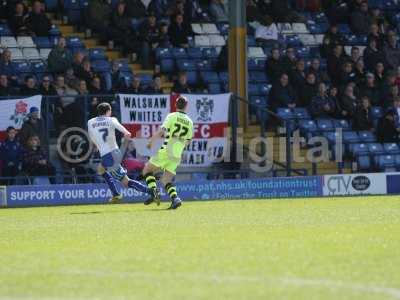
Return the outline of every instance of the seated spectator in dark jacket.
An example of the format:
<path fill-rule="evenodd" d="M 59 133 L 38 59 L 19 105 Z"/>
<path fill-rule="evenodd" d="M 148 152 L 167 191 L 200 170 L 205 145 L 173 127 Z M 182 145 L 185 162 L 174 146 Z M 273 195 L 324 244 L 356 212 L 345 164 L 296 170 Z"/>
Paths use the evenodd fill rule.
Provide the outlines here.
<path fill-rule="evenodd" d="M 164 93 L 162 88 L 162 84 L 160 75 L 157 74 L 153 76 L 153 81 L 151 85 L 146 89 L 146 93 L 149 94 L 162 94 Z"/>
<path fill-rule="evenodd" d="M 0 158 L 3 162 L 2 176 L 6 177 L 15 177 L 21 169 L 21 162 L 23 151 L 23 149 L 19 142 L 16 139 L 16 131 L 14 127 L 8 127 L 6 131 L 7 133 L 7 139 L 0 144 Z M 11 184 L 13 180 L 7 180 L 7 184 Z"/>
<path fill-rule="evenodd" d="M 39 91 L 36 87 L 36 80 L 34 76 L 32 75 L 27 75 L 25 78 L 24 84 L 21 88 L 19 94 L 23 96 L 30 96 L 39 95 Z"/>
<path fill-rule="evenodd" d="M 49 31 L 51 28 L 51 23 L 44 11 L 44 6 L 41 2 L 37 0 L 33 2 L 32 11 L 27 18 L 27 26 L 32 33 L 36 36 L 47 36 L 49 35 Z"/>
<path fill-rule="evenodd" d="M 319 89 L 315 74 L 313 73 L 308 73 L 306 76 L 306 81 L 302 88 L 300 89 L 299 96 L 299 106 L 306 107 L 308 107 L 313 97 L 317 95 Z"/>
<path fill-rule="evenodd" d="M 386 108 L 392 107 L 394 103 L 395 100 L 400 96 L 399 92 L 399 88 L 397 85 L 393 85 L 389 87 L 389 91 L 383 94 L 382 101 L 382 106 Z"/>
<path fill-rule="evenodd" d="M 332 53 L 336 45 L 342 45 L 345 43 L 345 39 L 339 31 L 337 24 L 333 23 L 332 23 L 327 32 L 326 32 L 324 36 L 322 45 L 320 47 L 322 57 L 329 57 Z"/>
<path fill-rule="evenodd" d="M 111 91 L 114 93 L 118 93 L 124 89 L 126 88 L 124 80 L 121 73 L 120 68 L 118 61 L 113 61 L 111 71 Z"/>
<path fill-rule="evenodd" d="M 190 25 L 184 22 L 184 19 L 182 14 L 177 14 L 174 18 L 173 22 L 170 24 L 169 28 L 168 33 L 171 39 L 172 45 L 175 47 L 188 47 L 188 38 L 192 33 Z"/>
<path fill-rule="evenodd" d="M 396 125 L 395 117 L 396 113 L 393 109 L 389 109 L 385 114 L 378 122 L 376 133 L 378 142 L 381 143 L 397 143 L 400 141 L 399 136 L 399 130 Z"/>
<path fill-rule="evenodd" d="M 170 48 L 172 47 L 171 38 L 168 33 L 168 24 L 164 22 L 162 22 L 160 23 L 159 34 L 157 38 L 157 47 L 160 48 Z"/>
<path fill-rule="evenodd" d="M 140 94 L 144 92 L 143 88 L 141 85 L 141 78 L 138 76 L 134 76 L 132 80 L 130 85 L 129 86 L 126 90 L 125 93 L 128 94 Z"/>
<path fill-rule="evenodd" d="M 346 118 L 350 118 L 354 116 L 357 107 L 359 103 L 359 101 L 356 96 L 354 92 L 354 88 L 355 84 L 353 83 L 349 83 L 346 87 L 340 101 L 341 115 Z"/>
<path fill-rule="evenodd" d="M 291 7 L 288 0 L 270 0 L 271 15 L 275 17 L 275 21 L 278 22 L 286 22 L 290 23 L 303 22 L 305 21 L 303 17 L 291 8 Z"/>
<path fill-rule="evenodd" d="M 5 97 L 14 95 L 15 93 L 14 89 L 9 85 L 9 82 L 6 74 L 0 74 L 0 97 Z"/>
<path fill-rule="evenodd" d="M 353 68 L 355 75 L 355 79 L 354 79 L 358 87 L 359 86 L 364 85 L 365 83 L 367 71 L 365 69 L 364 62 L 362 58 L 360 58 L 356 63 Z"/>
<path fill-rule="evenodd" d="M 180 72 L 177 79 L 174 83 L 172 90 L 175 93 L 192 93 L 192 90 L 190 86 L 188 85 L 187 80 L 187 76 L 186 72 Z"/>
<path fill-rule="evenodd" d="M 227 6 L 220 0 L 211 0 L 210 3 L 209 8 L 210 14 L 215 22 L 228 22 L 228 15 Z"/>
<path fill-rule="evenodd" d="M 374 131 L 374 126 L 372 118 L 371 106 L 369 98 L 365 96 L 364 95 L 361 99 L 361 103 L 357 109 L 356 110 L 353 121 L 353 129 L 359 131 Z"/>
<path fill-rule="evenodd" d="M 110 23 L 109 21 L 112 9 L 111 4 L 104 0 L 91 0 L 88 5 L 85 11 L 85 16 L 84 20 L 87 27 L 94 31 L 98 33 L 100 38 L 100 41 L 104 42 L 108 39 L 109 35 L 109 27 Z"/>
<path fill-rule="evenodd" d="M 378 43 L 376 39 L 375 38 L 371 38 L 368 42 L 368 46 L 364 49 L 363 57 L 367 70 L 372 71 L 374 71 L 376 64 L 380 62 L 383 63 L 385 62 L 385 56 L 383 52 L 384 51 L 379 50 L 378 47 Z"/>
<path fill-rule="evenodd" d="M 47 154 L 42 146 L 41 148 L 41 143 L 39 137 L 34 135 L 29 138 L 28 142 L 23 155 L 23 170 L 27 172 L 29 176 L 50 176 L 54 175 L 54 169 L 48 160 Z"/>
<path fill-rule="evenodd" d="M 48 75 L 44 75 L 42 79 L 42 83 L 39 89 L 39 91 L 40 95 L 47 96 L 56 96 L 57 94 L 57 92 L 54 87 L 51 83 L 51 80 L 49 76 Z"/>
<path fill-rule="evenodd" d="M 351 52 L 349 60 L 353 65 L 353 67 L 355 66 L 358 61 L 362 58 L 359 47 L 355 46 L 354 45 L 351 49 Z"/>
<path fill-rule="evenodd" d="M 81 68 L 78 68 L 78 70 L 76 74 L 75 74 L 78 79 L 82 79 L 86 81 L 87 85 L 91 85 L 90 84 L 95 76 L 95 74 L 92 69 L 90 60 L 87 58 L 86 57 L 83 61 L 82 66 Z"/>
<path fill-rule="evenodd" d="M 289 76 L 285 73 L 280 76 L 280 80 L 274 83 L 270 92 L 269 97 L 271 104 L 271 108 L 274 110 L 281 107 L 291 108 L 295 108 L 297 100 L 296 95 L 293 88 L 289 83 Z"/>
<path fill-rule="evenodd" d="M 316 77 L 317 82 L 329 82 L 330 80 L 328 75 L 326 71 L 322 70 L 320 63 L 320 59 L 316 58 L 313 58 L 311 62 L 310 66 L 308 70 L 308 73 L 314 73 Z"/>
<path fill-rule="evenodd" d="M 382 62 L 378 62 L 375 66 L 374 72 L 375 80 L 375 81 L 377 85 L 380 89 L 386 89 L 387 86 L 385 81 L 386 77 L 386 71 L 383 63 Z M 389 86 L 392 85 L 391 83 Z"/>
<path fill-rule="evenodd" d="M 338 80 L 342 65 L 346 58 L 345 54 L 343 52 L 343 46 L 341 45 L 336 45 L 333 49 L 333 50 L 332 54 L 328 56 L 327 63 L 327 71 L 329 76 L 334 84 L 337 85 L 339 84 L 339 80 Z"/>
<path fill-rule="evenodd" d="M 72 67 L 74 74 L 76 74 L 81 70 L 83 62 L 85 58 L 85 54 L 83 52 L 79 51 L 77 52 L 75 52 L 73 56 Z"/>
<path fill-rule="evenodd" d="M 368 39 L 372 39 L 372 38 L 377 40 L 377 48 L 382 51 L 385 44 L 385 35 L 381 32 L 379 27 L 376 23 L 372 23 L 369 28 L 369 32 L 367 37 Z"/>
<path fill-rule="evenodd" d="M 353 70 L 353 66 L 351 62 L 349 61 L 347 61 L 343 63 L 340 74 L 338 74 L 338 78 L 339 77 L 337 82 L 339 85 L 340 86 L 345 86 L 349 83 L 352 82 L 356 82 L 356 75 L 354 71 Z"/>
<path fill-rule="evenodd" d="M 17 75 L 12 65 L 11 56 L 11 52 L 7 49 L 5 49 L 1 55 L 0 64 L 0 73 L 3 74 L 7 75 L 9 80 L 11 80 L 15 82 L 17 81 Z"/>
<path fill-rule="evenodd" d="M 335 117 L 336 111 L 336 104 L 334 100 L 327 94 L 327 90 L 326 85 L 324 82 L 320 82 L 318 86 L 318 94 L 312 98 L 311 102 L 309 106 L 309 111 L 310 113 L 313 118 L 324 118 Z"/>
<path fill-rule="evenodd" d="M 68 70 L 67 69 L 72 67 L 72 55 L 70 51 L 66 48 L 66 41 L 64 37 L 60 37 L 57 46 L 53 48 L 49 54 L 48 61 L 49 72 L 60 74 L 60 73 L 64 73 Z"/>
<path fill-rule="evenodd" d="M 396 68 L 400 66 L 400 49 L 397 44 L 397 37 L 394 31 L 392 31 L 392 30 L 388 32 L 387 37 L 387 42 L 384 48 L 385 61 L 390 69 L 398 69 Z"/>
<path fill-rule="evenodd" d="M 133 18 L 138 19 L 143 18 L 146 14 L 146 8 L 142 1 L 143 0 L 125 0 L 126 5 L 127 15 L 130 19 Z"/>
<path fill-rule="evenodd" d="M 139 37 L 142 42 L 141 49 L 141 53 L 140 57 L 141 59 L 141 63 L 144 69 L 148 69 L 150 65 L 150 56 L 151 52 L 156 46 L 158 40 L 159 34 L 159 29 L 155 15 L 149 13 L 147 20 L 143 22 L 139 29 Z"/>
<path fill-rule="evenodd" d="M 39 109 L 36 107 L 31 107 L 30 110 L 29 116 L 25 121 L 21 129 L 18 134 L 18 139 L 21 144 L 25 147 L 27 146 L 28 141 L 30 137 L 34 136 L 38 136 L 42 138 L 42 143 L 45 144 L 46 133 L 44 123 L 42 119 L 40 119 L 39 113 Z"/>
<path fill-rule="evenodd" d="M 368 12 L 368 4 L 365 0 L 365 2 L 362 2 L 359 9 L 357 9 L 351 14 L 350 23 L 353 33 L 358 34 L 367 34 L 369 26 L 370 26 L 371 22 L 371 18 Z"/>
<path fill-rule="evenodd" d="M 360 92 L 361 96 L 364 96 L 368 98 L 373 106 L 378 106 L 382 105 L 380 89 L 376 86 L 375 82 L 375 78 L 374 74 L 370 73 L 369 72 L 366 76 L 366 81 L 364 85 L 360 88 Z"/>
<path fill-rule="evenodd" d="M 27 21 L 28 15 L 26 14 L 24 4 L 21 2 L 16 2 L 15 7 L 15 13 L 10 17 L 8 21 L 10 29 L 11 29 L 15 36 L 16 35 L 30 35 L 30 30 L 29 30 Z"/>
<path fill-rule="evenodd" d="M 283 64 L 280 56 L 280 52 L 278 48 L 275 48 L 271 50 L 271 56 L 267 59 L 266 64 L 266 72 L 268 77 L 273 81 L 278 81 L 281 75 L 285 72 L 285 68 Z"/>
<path fill-rule="evenodd" d="M 148 7 L 148 12 L 155 14 L 156 18 L 158 19 L 164 16 L 168 8 L 168 0 L 151 0 Z"/>
<path fill-rule="evenodd" d="M 281 59 L 280 65 L 281 63 L 281 69 L 283 69 L 283 72 L 289 74 L 290 74 L 295 70 L 297 61 L 296 53 L 294 48 L 290 46 L 289 45 L 286 49 L 285 54 Z M 280 76 L 276 77 L 279 78 L 279 77 Z"/>
<path fill-rule="evenodd" d="M 289 74 L 290 81 L 297 94 L 301 94 L 300 93 L 306 82 L 305 62 L 303 59 L 299 59 L 296 64 L 296 67 L 293 72 Z"/>

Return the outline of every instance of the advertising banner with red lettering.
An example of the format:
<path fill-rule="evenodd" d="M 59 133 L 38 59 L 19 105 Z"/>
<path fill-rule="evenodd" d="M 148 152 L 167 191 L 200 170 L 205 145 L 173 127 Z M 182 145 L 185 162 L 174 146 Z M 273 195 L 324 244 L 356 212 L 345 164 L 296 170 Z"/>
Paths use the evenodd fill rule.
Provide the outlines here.
<path fill-rule="evenodd" d="M 187 97 L 189 104 L 187 112 L 194 123 L 194 138 L 186 148 L 182 158 L 182 166 L 191 167 L 201 166 L 203 167 L 208 166 L 217 161 L 221 161 L 226 147 L 226 129 L 228 125 L 229 102 L 230 94 L 218 94 L 214 95 L 196 94 L 186 94 L 182 96 Z M 130 95 L 120 94 L 121 122 L 126 127 L 132 132 L 137 150 L 141 155 L 149 156 L 155 153 L 161 145 L 162 141 L 149 151 L 145 148 L 148 140 L 155 132 L 162 123 L 168 113 L 175 111 L 175 100 L 178 95 Z"/>

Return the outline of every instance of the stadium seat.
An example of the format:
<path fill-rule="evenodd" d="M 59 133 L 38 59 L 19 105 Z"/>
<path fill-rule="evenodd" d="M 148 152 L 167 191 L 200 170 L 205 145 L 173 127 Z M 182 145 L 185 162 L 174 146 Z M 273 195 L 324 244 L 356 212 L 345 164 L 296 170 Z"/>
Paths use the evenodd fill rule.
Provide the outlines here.
<path fill-rule="evenodd" d="M 24 73 L 28 73 L 32 72 L 32 70 L 31 66 L 28 61 L 24 60 L 17 60 L 12 62 L 12 66 L 15 72 L 19 74 Z"/>
<path fill-rule="evenodd" d="M 197 67 L 194 61 L 192 60 L 184 59 L 180 59 L 176 61 L 176 64 L 179 71 L 196 71 L 197 69 Z"/>
<path fill-rule="evenodd" d="M 43 48 L 39 50 L 40 58 L 46 60 L 47 60 L 48 57 L 50 52 L 51 52 L 52 49 L 48 48 Z"/>
<path fill-rule="evenodd" d="M 368 145 L 364 143 L 356 143 L 350 145 L 350 151 L 354 157 L 357 157 L 361 155 L 368 155 L 370 154 Z"/>
<path fill-rule="evenodd" d="M 282 33 L 283 34 L 292 34 L 293 32 L 292 25 L 289 23 L 277 23 L 277 27 L 278 31 Z"/>
<path fill-rule="evenodd" d="M 371 169 L 371 160 L 369 156 L 365 155 L 361 155 L 356 158 L 357 165 L 357 169 L 359 172 L 366 171 L 370 171 Z"/>
<path fill-rule="evenodd" d="M 49 29 L 49 35 L 55 37 L 59 37 L 61 34 L 61 32 L 59 28 L 54 24 L 51 27 L 50 31 Z"/>
<path fill-rule="evenodd" d="M 173 59 L 162 59 L 160 64 L 160 68 L 163 73 L 173 73 L 175 70 L 175 63 Z"/>
<path fill-rule="evenodd" d="M 378 119 L 382 117 L 383 115 L 383 111 L 382 107 L 377 106 L 373 106 L 371 110 L 372 118 L 377 120 Z"/>
<path fill-rule="evenodd" d="M 209 45 L 215 47 L 221 47 L 225 46 L 226 42 L 225 38 L 223 36 L 215 34 L 211 35 L 209 35 L 209 39 L 210 43 Z"/>
<path fill-rule="evenodd" d="M 139 77 L 142 84 L 146 86 L 152 83 L 153 79 L 151 74 L 141 73 L 143 74 L 138 74 L 138 78 Z"/>
<path fill-rule="evenodd" d="M 33 37 L 27 36 L 18 36 L 16 40 L 19 47 L 21 48 L 36 47 L 36 46 L 32 38 Z"/>
<path fill-rule="evenodd" d="M 278 108 L 277 110 L 277 114 L 281 119 L 285 120 L 294 119 L 295 117 L 293 110 L 289 108 Z"/>
<path fill-rule="evenodd" d="M 0 24 L 0 36 L 11 36 L 12 34 L 12 33 L 7 24 Z"/>
<path fill-rule="evenodd" d="M 220 32 L 217 27 L 214 23 L 204 23 L 203 22 L 202 27 L 203 34 L 216 35 L 220 35 Z"/>
<path fill-rule="evenodd" d="M 305 34 L 309 33 L 309 31 L 304 23 L 292 23 L 292 31 L 297 34 Z"/>
<path fill-rule="evenodd" d="M 379 143 L 368 143 L 369 153 L 373 156 L 377 155 L 381 155 L 385 153 L 384 147 Z"/>
<path fill-rule="evenodd" d="M 172 52 L 173 57 L 176 59 L 185 59 L 189 56 L 188 55 L 185 48 L 172 48 L 171 52 Z"/>
<path fill-rule="evenodd" d="M 343 142 L 347 145 L 356 143 L 360 143 L 360 141 L 361 141 L 357 132 L 355 131 L 346 131 L 342 133 L 343 138 Z"/>
<path fill-rule="evenodd" d="M 69 48 L 84 48 L 84 45 L 82 41 L 79 37 L 71 36 L 66 38 L 67 46 Z"/>
<path fill-rule="evenodd" d="M 213 64 L 211 60 L 200 60 L 196 62 L 196 66 L 199 72 L 200 71 L 213 71 L 214 69 L 214 68 Z"/>
<path fill-rule="evenodd" d="M 263 50 L 263 48 L 259 47 L 249 47 L 248 50 L 248 57 L 251 58 L 266 58 L 266 56 Z"/>
<path fill-rule="evenodd" d="M 200 76 L 203 82 L 207 84 L 214 83 L 220 83 L 220 80 L 218 75 L 217 72 L 214 72 L 211 71 L 207 72 L 202 72 L 201 71 Z"/>
<path fill-rule="evenodd" d="M 194 45 L 197 47 L 210 47 L 211 45 L 209 36 L 205 35 L 196 35 L 194 38 Z"/>
<path fill-rule="evenodd" d="M 254 84 L 249 84 L 248 87 L 248 92 L 249 96 L 252 96 L 259 95 L 259 90 L 258 85 Z"/>
<path fill-rule="evenodd" d="M 44 73 L 47 72 L 47 66 L 45 62 L 43 60 L 39 59 L 37 60 L 30 60 L 29 62 L 31 66 L 32 71 L 36 74 L 40 73 Z"/>
<path fill-rule="evenodd" d="M 42 48 L 51 48 L 55 45 L 51 43 L 49 38 L 47 37 L 34 37 L 34 42 L 39 49 Z"/>
<path fill-rule="evenodd" d="M 201 25 L 201 24 L 196 23 L 192 23 L 191 26 L 192 30 L 194 34 L 200 35 L 204 34 L 203 29 Z"/>
<path fill-rule="evenodd" d="M 11 48 L 7 49 L 11 52 L 11 59 L 14 60 L 19 60 L 24 59 L 24 56 L 21 50 L 22 49 L 16 48 Z"/>
<path fill-rule="evenodd" d="M 259 71 L 251 71 L 253 72 L 249 72 L 249 79 L 251 82 L 258 83 L 267 83 L 267 77 L 265 72 Z"/>
<path fill-rule="evenodd" d="M 272 85 L 270 84 L 260 84 L 259 87 L 259 94 L 262 95 L 268 95 L 272 87 Z"/>
<path fill-rule="evenodd" d="M 157 48 L 156 51 L 156 57 L 157 61 L 160 61 L 162 59 L 169 59 L 173 58 L 173 56 L 171 50 L 168 48 Z"/>
<path fill-rule="evenodd" d="M 229 24 L 227 23 L 218 23 L 217 26 L 218 29 L 221 34 L 228 34 L 229 32 Z"/>
<path fill-rule="evenodd" d="M 247 46 L 250 47 L 256 47 L 257 45 L 257 44 L 256 40 L 254 36 L 249 36 L 248 34 L 247 39 Z"/>
<path fill-rule="evenodd" d="M 3 48 L 17 48 L 18 46 L 16 39 L 12 36 L 1 36 L 0 39 L 0 46 Z"/>
<path fill-rule="evenodd" d="M 68 10 L 75 9 L 77 10 L 81 8 L 80 5 L 80 4 L 79 0 L 64 0 L 64 8 Z"/>
<path fill-rule="evenodd" d="M 308 139 L 315 135 L 317 132 L 317 125 L 315 121 L 313 120 L 300 120 L 299 123 L 300 133 L 301 131 L 302 136 L 306 137 L 306 139 Z"/>
<path fill-rule="evenodd" d="M 199 59 L 203 58 L 203 54 L 200 48 L 195 47 L 191 47 L 187 49 L 187 54 L 189 58 L 195 59 Z"/>
<path fill-rule="evenodd" d="M 332 122 L 330 119 L 318 119 L 317 122 L 318 130 L 322 132 L 331 131 L 335 130 Z"/>
<path fill-rule="evenodd" d="M 374 157 L 375 163 L 376 166 L 379 171 L 386 171 L 384 172 L 396 171 L 396 163 L 395 156 L 393 155 L 378 155 Z"/>
<path fill-rule="evenodd" d="M 215 48 L 204 48 L 203 51 L 203 57 L 209 59 L 214 58 L 218 58 L 218 54 Z"/>
<path fill-rule="evenodd" d="M 298 108 L 294 108 L 293 113 L 295 118 L 299 120 L 308 119 L 310 118 L 309 114 L 306 108 L 296 107 Z"/>
<path fill-rule="evenodd" d="M 219 75 L 218 73 L 220 80 L 220 82 L 224 84 L 228 83 L 229 81 L 229 75 L 227 71 L 222 71 L 224 72 L 219 72 Z"/>
<path fill-rule="evenodd" d="M 257 61 L 256 59 L 252 58 L 250 59 L 248 59 L 247 66 L 248 70 L 250 71 L 254 71 L 258 70 Z"/>
<path fill-rule="evenodd" d="M 40 59 L 41 57 L 38 50 L 35 48 L 23 48 L 22 51 L 24 58 L 29 60 L 36 59 Z"/>
<path fill-rule="evenodd" d="M 309 34 L 299 34 L 299 38 L 302 44 L 306 46 L 318 45 L 317 44 L 316 40 L 314 36 L 315 35 Z"/>
<path fill-rule="evenodd" d="M 369 131 L 361 131 L 360 130 L 359 135 L 361 142 L 366 143 L 372 143 L 376 142 L 376 138 L 375 134 Z"/>
<path fill-rule="evenodd" d="M 110 63 L 106 60 L 93 60 L 91 64 L 92 67 L 94 72 L 110 72 L 111 70 L 111 68 Z"/>
<path fill-rule="evenodd" d="M 400 147 L 395 143 L 385 143 L 383 144 L 384 150 L 384 152 L 388 154 L 394 154 L 392 155 L 399 154 L 400 154 Z"/>
<path fill-rule="evenodd" d="M 121 72 L 132 72 L 131 67 L 130 69 L 129 63 L 127 59 L 118 59 L 113 62 L 118 64 L 118 67 Z"/>
<path fill-rule="evenodd" d="M 91 48 L 93 49 L 89 49 L 89 58 L 91 61 L 100 60 L 108 60 L 107 56 L 106 55 L 105 50 L 101 48 Z"/>
<path fill-rule="evenodd" d="M 344 119 L 341 119 L 337 120 L 333 120 L 334 128 L 340 128 L 344 131 L 348 131 L 351 130 L 351 127 L 348 121 Z"/>

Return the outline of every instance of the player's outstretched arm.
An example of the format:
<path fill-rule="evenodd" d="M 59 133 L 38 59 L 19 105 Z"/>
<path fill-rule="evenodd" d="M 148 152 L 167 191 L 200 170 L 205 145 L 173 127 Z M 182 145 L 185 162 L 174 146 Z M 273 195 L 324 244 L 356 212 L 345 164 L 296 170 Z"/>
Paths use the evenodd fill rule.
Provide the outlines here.
<path fill-rule="evenodd" d="M 123 134 L 125 139 L 130 139 L 131 137 L 131 133 L 121 124 L 120 123 L 116 118 L 112 118 L 113 124 L 115 128 Z"/>

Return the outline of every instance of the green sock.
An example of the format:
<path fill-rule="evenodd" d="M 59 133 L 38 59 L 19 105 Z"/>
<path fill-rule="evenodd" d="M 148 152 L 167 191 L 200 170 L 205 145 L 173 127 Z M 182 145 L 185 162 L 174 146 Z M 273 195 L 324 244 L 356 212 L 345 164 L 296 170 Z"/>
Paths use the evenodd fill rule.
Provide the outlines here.
<path fill-rule="evenodd" d="M 147 185 L 150 189 L 153 189 L 157 187 L 156 180 L 156 178 L 152 175 L 154 174 L 150 173 L 143 176 L 145 177 L 145 181 Z"/>
<path fill-rule="evenodd" d="M 165 185 L 165 188 L 169 196 L 172 200 L 178 196 L 177 194 L 176 187 L 171 183 L 169 183 Z"/>

